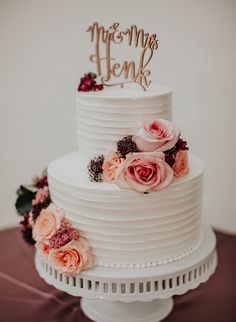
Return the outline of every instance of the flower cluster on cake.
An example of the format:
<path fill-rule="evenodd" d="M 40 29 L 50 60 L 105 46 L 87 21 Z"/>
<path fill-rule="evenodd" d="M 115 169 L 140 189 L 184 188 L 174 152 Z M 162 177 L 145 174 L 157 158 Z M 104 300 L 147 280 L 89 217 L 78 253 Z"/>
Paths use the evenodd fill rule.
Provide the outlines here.
<path fill-rule="evenodd" d="M 20 186 L 17 192 L 18 196 L 15 206 L 18 212 L 24 218 L 21 222 L 22 232 L 24 238 L 27 242 L 35 245 L 40 255 L 44 257 L 50 264 L 56 268 L 58 272 L 67 276 L 77 274 L 84 270 L 88 269 L 94 265 L 94 257 L 90 246 L 86 239 L 81 237 L 78 229 L 75 229 L 65 217 L 63 210 L 55 206 L 51 200 L 48 185 L 47 175 L 44 174 L 42 177 L 36 177 L 30 186 Z"/>
<path fill-rule="evenodd" d="M 134 136 L 130 135 L 123 138 L 117 142 L 117 147 L 116 151 L 109 151 L 104 155 L 100 155 L 91 160 L 88 166 L 89 176 L 92 181 L 101 182 L 103 181 L 116 184 L 122 189 L 128 189 L 146 193 L 161 190 L 168 186 L 172 181 L 174 177 L 178 178 L 184 176 L 189 172 L 188 151 L 187 142 L 180 138 L 180 131 L 174 124 L 164 119 L 155 119 L 157 120 L 144 121 L 142 126 Z"/>

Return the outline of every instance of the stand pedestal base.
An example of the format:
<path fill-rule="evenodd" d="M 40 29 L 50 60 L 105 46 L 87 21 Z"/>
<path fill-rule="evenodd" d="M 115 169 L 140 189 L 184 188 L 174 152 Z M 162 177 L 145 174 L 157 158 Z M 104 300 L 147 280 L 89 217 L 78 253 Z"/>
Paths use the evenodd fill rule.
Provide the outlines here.
<path fill-rule="evenodd" d="M 217 257 L 215 249 L 216 240 L 213 231 L 207 226 L 203 226 L 203 241 L 199 248 L 187 257 L 182 260 L 159 266 L 153 267 L 134 269 L 118 269 L 99 267 L 82 272 L 74 276 L 64 276 L 58 273 L 56 269 L 43 257 L 37 252 L 35 257 L 36 267 L 40 275 L 48 283 L 63 291 L 75 296 L 83 297 L 81 301 L 81 306 L 84 313 L 91 319 L 97 322 L 156 322 L 165 318 L 170 312 L 173 306 L 172 296 L 184 294 L 189 290 L 198 287 L 200 283 L 206 282 L 214 272 L 217 264 Z"/>
<path fill-rule="evenodd" d="M 98 300 L 83 298 L 81 300 L 81 307 L 84 313 L 92 320 L 98 322 L 115 322 L 119 321 L 126 322 L 156 322 L 160 321 L 166 317 L 171 311 L 173 307 L 173 302 L 172 298 L 164 299 L 160 299 L 154 300 L 150 302 L 140 302 L 138 301 L 130 303 L 125 303 L 117 301 L 115 302 L 110 302 L 103 300 L 98 299 Z"/>

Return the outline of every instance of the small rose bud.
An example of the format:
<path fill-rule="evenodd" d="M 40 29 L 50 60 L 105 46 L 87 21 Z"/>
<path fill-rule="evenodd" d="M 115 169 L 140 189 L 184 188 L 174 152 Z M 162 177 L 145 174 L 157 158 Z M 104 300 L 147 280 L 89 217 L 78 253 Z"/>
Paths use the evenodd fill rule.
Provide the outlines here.
<path fill-rule="evenodd" d="M 90 88 L 88 89 L 92 89 L 95 84 L 95 81 L 91 78 L 88 76 L 87 76 L 83 79 L 83 83 L 84 83 Z"/>
<path fill-rule="evenodd" d="M 95 84 L 93 88 L 94 91 L 99 91 L 103 89 L 103 84 Z"/>
<path fill-rule="evenodd" d="M 86 92 L 90 90 L 89 86 L 85 83 L 82 82 L 82 84 L 81 82 L 78 88 L 78 91 L 81 91 Z"/>

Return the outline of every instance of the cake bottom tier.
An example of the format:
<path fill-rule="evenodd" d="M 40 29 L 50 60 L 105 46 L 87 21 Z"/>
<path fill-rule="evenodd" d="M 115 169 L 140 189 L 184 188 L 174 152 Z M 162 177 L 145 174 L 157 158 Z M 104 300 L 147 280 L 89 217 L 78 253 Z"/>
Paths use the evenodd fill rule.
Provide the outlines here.
<path fill-rule="evenodd" d="M 143 194 L 128 190 L 122 190 L 114 184 L 90 182 L 87 175 L 87 161 L 77 152 L 53 161 L 48 167 L 49 188 L 52 200 L 56 205 L 64 210 L 66 216 L 76 228 L 80 229 L 80 235 L 86 238 L 92 247 L 96 260 L 96 265 L 108 267 L 136 267 L 155 266 L 182 259 L 198 248 L 202 241 L 201 218 L 201 202 L 203 166 L 199 159 L 190 155 L 190 173 L 182 179 L 175 179 L 165 190 Z"/>

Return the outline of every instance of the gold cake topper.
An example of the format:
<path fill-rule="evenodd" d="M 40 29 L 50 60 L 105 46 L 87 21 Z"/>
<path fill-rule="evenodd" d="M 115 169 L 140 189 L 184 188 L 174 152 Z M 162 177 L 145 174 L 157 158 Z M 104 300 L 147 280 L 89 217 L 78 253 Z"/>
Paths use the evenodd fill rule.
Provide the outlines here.
<path fill-rule="evenodd" d="M 102 84 L 106 86 L 115 86 L 119 85 L 122 87 L 127 83 L 138 83 L 146 91 L 151 82 L 149 79 L 151 72 L 147 67 L 153 55 L 153 51 L 158 49 L 158 42 L 157 35 L 144 32 L 144 29 L 138 29 L 137 25 L 132 25 L 131 27 L 124 30 L 119 30 L 119 23 L 117 22 L 113 23 L 109 28 L 105 29 L 105 27 L 99 25 L 96 21 L 85 30 L 90 33 L 92 42 L 95 42 L 95 54 L 90 55 L 90 61 L 97 64 L 97 73 L 101 78 Z M 125 60 L 121 63 L 116 62 L 114 58 L 111 57 L 111 44 L 117 44 L 126 43 L 128 46 L 141 47 L 141 52 L 139 62 Z M 102 66 L 102 62 L 105 62 L 106 73 L 103 77 Z M 102 55 L 101 46 L 103 43 L 105 47 L 105 56 Z M 120 78 L 119 82 L 113 82 L 112 77 Z"/>

